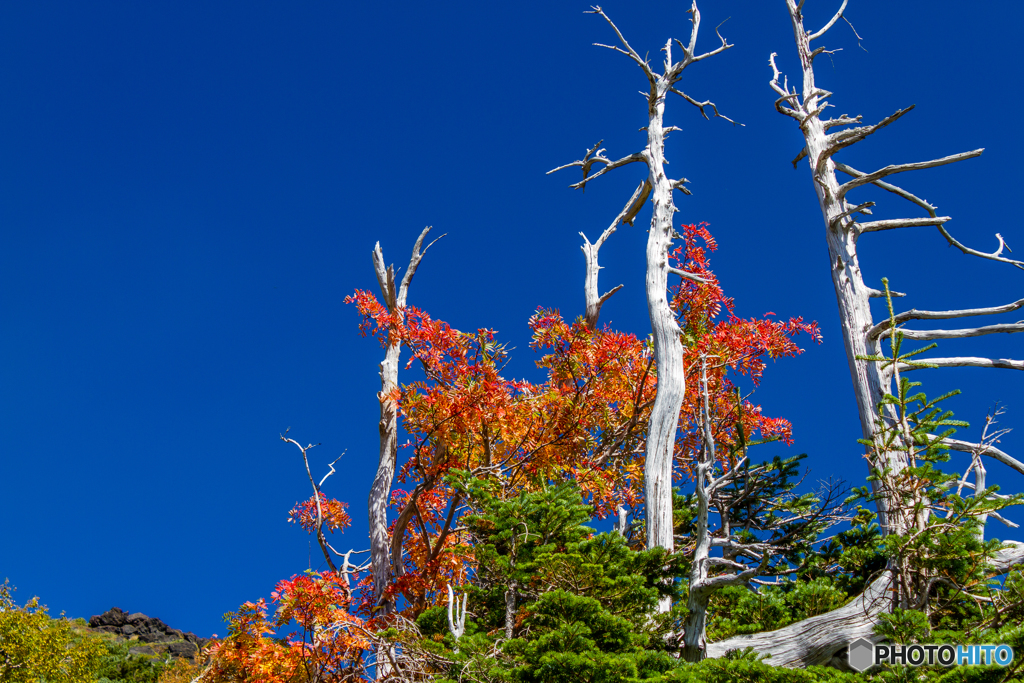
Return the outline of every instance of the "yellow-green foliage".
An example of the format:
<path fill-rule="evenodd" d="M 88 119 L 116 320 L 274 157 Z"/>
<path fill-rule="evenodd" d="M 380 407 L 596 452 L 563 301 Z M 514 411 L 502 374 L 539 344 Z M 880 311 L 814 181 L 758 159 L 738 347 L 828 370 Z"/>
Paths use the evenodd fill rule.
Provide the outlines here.
<path fill-rule="evenodd" d="M 70 622 L 63 618 L 53 619 L 47 613 L 46 607 L 39 605 L 38 597 L 32 599 L 22 606 L 18 606 L 13 599 L 13 590 L 6 580 L 0 588 L 0 681 L 10 683 L 91 683 L 98 663 L 105 650 L 98 640 L 82 637 L 75 633 Z"/>
<path fill-rule="evenodd" d="M 202 673 L 205 667 L 201 664 L 195 664 L 191 663 L 186 659 L 179 659 L 171 666 L 163 670 L 159 675 L 158 683 L 189 683 Z"/>

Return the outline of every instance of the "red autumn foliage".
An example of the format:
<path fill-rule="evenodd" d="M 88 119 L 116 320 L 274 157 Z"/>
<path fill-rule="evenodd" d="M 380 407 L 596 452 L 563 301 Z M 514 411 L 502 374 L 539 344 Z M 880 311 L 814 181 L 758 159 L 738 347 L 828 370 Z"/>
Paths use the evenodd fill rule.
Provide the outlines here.
<path fill-rule="evenodd" d="M 618 504 L 641 507 L 646 426 L 657 388 L 657 371 L 649 341 L 605 328 L 590 330 L 581 318 L 569 323 L 555 310 L 539 308 L 528 322 L 543 381 L 510 380 L 501 375 L 509 356 L 490 329 L 465 334 L 411 305 L 393 316 L 370 292 L 358 290 L 345 301 L 355 304 L 361 316 L 360 331 L 377 337 L 383 346 L 400 341 L 411 353 L 406 368 L 417 363 L 425 377 L 394 391 L 410 454 L 397 473 L 401 487 L 392 491 L 392 555 L 400 558 L 389 593 L 400 598 L 406 616 L 414 617 L 441 600 L 446 584 L 463 584 L 473 565 L 472 541 L 456 527 L 463 502 L 445 478 L 454 469 L 497 481 L 508 495 L 553 480 L 575 480 L 600 517 L 612 513 Z M 820 342 L 818 327 L 801 319 L 739 318 L 710 268 L 709 254 L 718 248 L 705 225 L 682 226 L 683 245 L 672 253 L 673 265 L 702 277 L 706 283 L 684 280 L 670 293 L 684 341 L 685 367 L 697 369 L 701 355 L 710 358 L 708 382 L 719 443 L 732 444 L 740 437 L 792 441 L 791 426 L 785 419 L 765 417 L 760 407 L 740 396 L 737 383 L 742 378 L 757 387 L 769 360 L 801 353 L 793 338 L 801 332 Z M 260 672 L 260 680 L 277 681 L 303 657 L 328 671 L 351 672 L 361 659 L 362 630 L 379 626 L 372 615 L 370 576 L 358 579 L 354 599 L 346 581 L 329 572 L 280 583 L 273 597 L 279 606 L 274 622 L 268 622 L 264 603 L 246 603 L 234 618 L 231 637 L 215 651 L 223 671 Z M 678 478 L 687 477 L 701 440 L 696 431 L 700 394 L 694 371 L 689 373 L 674 457 Z M 321 496 L 320 502 L 328 531 L 344 530 L 351 522 L 342 503 Z M 294 507 L 290 519 L 309 531 L 316 531 L 316 500 L 312 498 Z M 291 622 L 304 634 L 278 646 L 266 636 Z"/>
<path fill-rule="evenodd" d="M 301 680 L 314 680 L 326 683 L 360 680 L 362 653 L 368 646 L 362 621 L 351 614 L 348 585 L 335 574 L 310 573 L 279 582 L 271 597 L 278 608 L 272 620 L 268 618 L 266 601 L 246 602 L 232 618 L 229 638 L 210 646 L 212 666 L 205 679 L 219 681 L 250 680 L 265 683 L 288 683 Z M 295 628 L 281 640 L 270 637 L 290 625 Z"/>
<path fill-rule="evenodd" d="M 348 528 L 351 524 L 351 517 L 346 513 L 347 504 L 337 500 L 327 498 L 322 492 L 319 493 L 321 514 L 326 529 L 331 532 Z M 315 496 L 307 500 L 296 504 L 289 512 L 289 523 L 298 523 L 300 527 L 309 532 L 315 531 L 317 519 L 317 502 Z"/>

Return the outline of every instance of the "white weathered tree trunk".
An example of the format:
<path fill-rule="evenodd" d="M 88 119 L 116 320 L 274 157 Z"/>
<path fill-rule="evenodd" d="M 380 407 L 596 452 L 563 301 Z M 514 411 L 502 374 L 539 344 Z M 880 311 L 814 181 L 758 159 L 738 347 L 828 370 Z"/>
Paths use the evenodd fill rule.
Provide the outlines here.
<path fill-rule="evenodd" d="M 378 466 L 369 494 L 368 507 L 371 565 L 374 591 L 373 602 L 380 614 L 390 614 L 394 608 L 394 600 L 384 598 L 392 577 L 390 543 L 388 531 L 387 510 L 396 468 L 397 450 L 397 406 L 391 395 L 398 386 L 398 372 L 402 341 L 393 339 L 388 342 L 384 359 L 380 365 L 381 391 L 377 394 L 380 403 L 379 436 L 379 457 Z M 415 242 L 409 264 L 400 285 L 396 285 L 393 265 L 386 267 L 379 242 L 372 253 L 374 268 L 384 303 L 390 313 L 400 315 L 406 304 L 408 289 L 421 259 L 430 245 L 421 251 L 422 243 L 431 228 L 426 227 Z M 393 559 L 401 563 L 401 556 Z"/>
<path fill-rule="evenodd" d="M 718 658 L 725 656 L 729 651 L 753 648 L 756 653 L 769 656 L 765 663 L 790 668 L 829 664 L 836 657 L 842 658 L 849 643 L 860 638 L 871 638 L 881 615 L 891 611 L 894 601 L 895 586 L 892 574 L 886 571 L 865 588 L 864 592 L 842 608 L 797 622 L 778 630 L 749 635 L 743 635 L 708 644 L 706 650 L 707 657 Z M 1024 543 L 1010 541 L 1007 548 L 999 551 L 989 564 L 991 575 L 1002 574 L 1024 562 Z"/>
<path fill-rule="evenodd" d="M 817 88 L 814 78 L 813 60 L 816 55 L 810 46 L 811 36 L 804 28 L 801 11 L 796 0 L 786 0 L 790 15 L 802 71 L 802 104 L 785 92 L 786 102 L 776 103 L 778 107 L 798 121 L 806 142 L 806 156 L 812 170 L 813 184 L 824 219 L 830 272 L 838 304 L 843 341 L 853 383 L 858 414 L 865 440 L 874 438 L 877 406 L 889 388 L 889 379 L 883 376 L 876 363 L 858 360 L 858 356 L 875 355 L 879 352 L 877 341 L 867 339 L 865 332 L 874 326 L 869 300 L 875 291 L 865 285 L 859 264 L 856 244 L 858 233 L 841 225 L 842 218 L 849 215 L 849 207 L 841 193 L 830 151 L 830 140 L 820 114 L 824 108 L 824 99 L 831 94 Z M 879 499 L 878 509 L 880 526 L 885 533 L 900 531 L 890 528 L 887 500 Z M 888 466 L 897 471 L 905 466 L 897 452 L 890 452 Z M 877 495 L 877 482 L 872 482 Z"/>
<path fill-rule="evenodd" d="M 697 502 L 697 511 L 695 523 L 695 541 L 688 587 L 687 612 L 684 624 L 682 656 L 686 661 L 697 662 L 706 658 L 706 624 L 709 601 L 718 583 L 724 585 L 721 577 L 709 578 L 711 539 L 710 522 L 709 518 L 714 482 L 712 477 L 716 454 L 711 422 L 706 367 L 707 359 L 703 357 L 701 371 L 703 407 L 703 445 L 696 468 L 695 491 Z"/>
<path fill-rule="evenodd" d="M 785 667 L 802 667 L 827 664 L 851 642 L 862 637 L 871 637 L 879 616 L 891 609 L 890 576 L 887 571 L 883 576 L 872 582 L 859 597 L 842 608 L 804 620 L 778 630 L 750 635 L 741 635 L 707 645 L 707 656 L 714 658 L 724 657 L 730 650 L 740 650 L 750 647 L 758 654 L 770 656 L 765 663 Z"/>
<path fill-rule="evenodd" d="M 672 493 L 675 440 L 680 412 L 685 392 L 685 377 L 681 332 L 667 298 L 669 266 L 668 256 L 675 231 L 673 225 L 675 209 L 670 182 L 665 173 L 663 116 L 668 84 L 662 77 L 652 89 L 652 100 L 649 104 L 648 144 L 645 151 L 652 190 L 653 212 L 646 250 L 646 296 L 657 369 L 657 390 L 648 425 L 644 475 L 648 548 L 660 547 L 674 551 L 672 503 Z M 660 609 L 666 613 L 671 607 L 669 598 L 662 598 Z"/>
<path fill-rule="evenodd" d="M 709 576 L 712 563 L 710 555 L 712 537 L 709 518 L 712 494 L 717 483 L 712 479 L 717 455 L 711 422 L 709 394 L 707 383 L 707 357 L 701 357 L 702 420 L 703 444 L 696 467 L 695 488 L 697 503 L 694 548 L 688 586 L 687 613 L 684 624 L 682 656 L 686 661 L 697 662 L 706 658 L 706 624 L 709 601 L 715 590 L 720 586 L 736 583 L 731 575 Z M 755 576 L 752 571 L 743 581 Z"/>
<path fill-rule="evenodd" d="M 518 582 L 513 580 L 509 586 L 505 593 L 505 637 L 509 640 L 513 638 L 517 611 Z"/>
<path fill-rule="evenodd" d="M 685 377 L 680 330 L 667 298 L 669 273 L 697 279 L 691 274 L 669 267 L 668 256 L 675 235 L 673 190 L 685 192 L 685 179 L 672 180 L 665 173 L 664 143 L 666 134 L 676 128 L 664 126 L 665 98 L 670 93 L 676 93 L 698 108 L 707 119 L 706 109 L 721 117 L 711 101 L 699 102 L 677 89 L 676 85 L 686 67 L 731 47 L 719 34 L 721 46 L 700 56 L 694 51 L 701 20 L 695 1 L 690 9 L 692 28 L 688 46 L 676 41 L 683 53 L 682 59 L 673 61 L 671 38 L 664 47 L 664 71 L 660 74 L 653 71 L 647 59 L 640 57 L 599 6 L 592 11 L 603 17 L 615 31 L 621 46 L 605 46 L 627 56 L 640 66 L 649 82 L 647 144 L 643 150 L 614 161 L 604 156 L 599 142 L 580 160 L 553 170 L 576 166 L 583 168 L 584 180 L 571 186 L 583 190 L 588 182 L 615 168 L 637 162 L 645 163 L 649 174 L 624 211 L 630 222 L 649 192 L 653 205 L 653 213 L 646 251 L 646 294 L 657 367 L 657 391 L 648 426 L 645 467 L 645 491 L 647 546 L 674 549 L 672 519 L 672 479 L 675 439 L 685 388 Z M 594 325 L 603 298 L 597 298 L 596 268 L 592 287 L 588 268 L 587 294 L 588 306 L 587 320 L 590 325 L 592 300 Z M 670 609 L 670 599 L 664 598 L 659 607 L 662 612 Z M 590 169 L 597 162 L 604 167 L 590 176 Z M 591 253 L 588 241 L 583 247 L 590 263 Z M 594 249 L 593 262 L 596 267 L 596 254 Z"/>
<path fill-rule="evenodd" d="M 812 181 L 824 219 L 830 269 L 838 306 L 842 335 L 853 382 L 855 397 L 864 438 L 877 443 L 878 406 L 885 394 L 891 391 L 892 369 L 882 370 L 878 363 L 859 358 L 880 355 L 880 345 L 889 323 L 874 324 L 869 299 L 883 295 L 863 282 L 856 245 L 861 234 L 887 230 L 935 226 L 950 244 L 965 253 L 1000 261 L 1024 268 L 1024 264 L 1001 256 L 1003 241 L 995 254 L 984 254 L 963 246 L 950 235 L 944 226 L 951 218 L 938 216 L 932 205 L 882 179 L 893 174 L 941 166 L 981 155 L 982 149 L 924 162 L 887 166 L 872 173 L 862 173 L 833 160 L 833 155 L 897 121 L 914 107 L 900 110 L 875 125 L 847 128 L 860 122 L 860 116 L 821 120 L 831 93 L 816 86 L 813 65 L 815 57 L 826 52 L 825 48 L 811 46 L 844 16 L 847 0 L 822 30 L 811 33 L 804 28 L 801 0 L 786 0 L 796 43 L 802 74 L 802 92 L 790 89 L 787 81 L 780 85 L 773 54 L 769 60 L 774 73 L 771 85 L 779 96 L 775 108 L 798 122 L 805 139 L 805 147 L 796 160 L 806 157 L 811 170 Z M 870 184 L 895 194 L 928 211 L 928 217 L 864 221 L 857 216 L 870 214 L 873 201 L 854 206 L 845 199 L 850 190 Z M 982 328 L 946 331 L 904 331 L 907 339 L 958 338 L 1024 330 L 1024 325 L 1010 324 Z M 993 314 L 1020 308 L 1020 301 L 1006 306 L 958 311 L 933 312 L 909 311 L 897 316 L 898 321 Z M 904 533 L 899 517 L 888 509 L 895 503 L 884 496 L 878 481 L 873 481 L 882 533 Z M 876 448 L 874 466 L 896 473 L 908 464 L 902 451 Z M 968 365 L 1015 368 L 1020 363 L 1008 360 L 968 359 L 942 359 L 941 366 Z M 836 177 L 837 169 L 853 178 L 842 185 Z"/>
<path fill-rule="evenodd" d="M 718 459 L 707 374 L 708 356 L 702 356 L 700 373 L 702 405 L 702 448 L 697 457 L 695 483 L 696 510 L 688 590 L 687 612 L 682 641 L 682 658 L 693 663 L 708 657 L 706 630 L 708 606 L 715 592 L 727 586 L 747 585 L 758 577 L 791 574 L 795 569 L 785 562 L 771 568 L 772 558 L 791 549 L 801 539 L 818 535 L 821 529 L 847 520 L 837 503 L 840 488 L 835 485 L 825 487 L 815 509 L 786 509 L 789 488 L 782 486 L 785 475 L 771 472 L 766 464 L 750 467 L 745 446 L 740 458 L 721 468 L 721 474 L 716 477 Z M 769 532 L 765 540 L 752 540 L 735 534 L 737 528 L 755 533 Z M 748 514 L 742 524 L 731 517 L 730 512 L 744 507 Z M 712 529 L 710 518 L 713 509 L 719 511 L 720 523 L 717 529 Z M 722 556 L 711 556 L 712 547 L 722 547 Z"/>
<path fill-rule="evenodd" d="M 861 117 L 820 120 L 830 93 L 815 86 L 813 60 L 826 49 L 810 46 L 843 17 L 848 0 L 821 30 L 811 33 L 804 29 L 802 11 L 804 0 L 786 0 L 802 69 L 802 93 L 790 88 L 787 81 L 780 84 L 773 54 L 769 60 L 774 73 L 771 85 L 779 96 L 775 109 L 797 121 L 807 144 L 794 163 L 806 156 L 825 225 L 831 273 L 839 310 L 841 327 L 864 438 L 876 441 L 878 406 L 884 394 L 890 392 L 892 373 L 881 371 L 875 362 L 859 360 L 857 356 L 878 355 L 882 331 L 889 323 L 874 325 L 870 309 L 870 299 L 884 294 L 864 284 L 858 260 L 857 239 L 865 233 L 904 228 L 935 226 L 950 245 L 964 253 L 1009 264 L 1024 269 L 1024 263 L 1003 256 L 1003 239 L 995 252 L 985 253 L 966 247 L 951 236 L 943 225 L 951 219 L 938 216 L 933 205 L 882 179 L 897 173 L 940 166 L 981 155 L 982 149 L 920 163 L 887 166 L 872 173 L 863 173 L 831 159 L 836 152 L 860 141 L 904 116 L 912 107 L 899 111 L 872 126 L 844 128 L 859 123 Z M 827 663 L 852 640 L 871 635 L 879 614 L 891 610 L 893 577 L 887 572 L 847 606 L 776 631 L 734 638 L 707 646 L 709 657 L 723 656 L 728 650 L 752 647 L 760 653 L 771 654 L 770 663 L 783 666 L 802 666 Z M 873 201 L 853 206 L 845 200 L 848 192 L 868 183 L 901 197 L 929 213 L 926 217 L 861 222 L 856 216 L 870 214 Z M 916 319 L 952 318 L 999 313 L 1020 308 L 1020 302 L 1003 306 L 958 311 L 926 312 L 912 310 L 896 316 L 898 322 Z M 971 366 L 1024 369 L 1024 362 L 1009 359 L 943 358 L 934 363 L 941 367 Z M 990 563 L 992 573 L 999 574 L 1024 561 L 1024 544 L 1012 543 Z M 879 518 L 883 533 L 904 533 L 899 516 L 885 497 L 879 499 Z M 958 338 L 990 333 L 1021 331 L 1017 324 L 943 332 L 943 338 Z M 903 454 L 888 450 L 873 465 L 897 471 L 906 464 Z M 985 445 L 975 452 L 991 457 L 1017 462 L 997 449 Z M 957 442 L 948 444 L 954 450 L 966 450 L 979 445 Z M 908 331 L 907 337 L 927 338 L 934 333 Z M 841 185 L 836 176 L 837 169 L 853 179 Z M 845 129 L 829 134 L 831 128 Z"/>

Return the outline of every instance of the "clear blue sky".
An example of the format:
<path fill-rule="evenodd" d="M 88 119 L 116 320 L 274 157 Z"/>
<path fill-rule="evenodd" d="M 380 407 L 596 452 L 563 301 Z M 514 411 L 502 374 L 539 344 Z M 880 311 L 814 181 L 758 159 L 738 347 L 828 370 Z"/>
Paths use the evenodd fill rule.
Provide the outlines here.
<path fill-rule="evenodd" d="M 225 632 L 220 616 L 308 566 L 308 538 L 285 520 L 292 503 L 310 494 L 297 452 L 276 438 L 289 426 L 297 439 L 324 443 L 314 454 L 319 465 L 348 449 L 327 492 L 350 503 L 355 523 L 340 546 L 366 548 L 365 497 L 376 464 L 378 344 L 357 335 L 357 314 L 341 300 L 355 288 L 375 288 L 369 253 L 379 239 L 388 260 L 404 266 L 414 237 L 428 223 L 448 235 L 429 252 L 413 284 L 409 301 L 465 330 L 492 326 L 516 348 L 510 374 L 534 376 L 525 320 L 539 304 L 581 313 L 583 268 L 579 230 L 595 238 L 627 200 L 643 169 L 631 166 L 593 184 L 585 195 L 567 188 L 575 173 L 544 175 L 602 138 L 612 157 L 640 149 L 646 117 L 641 71 L 620 55 L 590 45 L 615 37 L 585 2 L 307 3 L 229 2 L 17 2 L 0 5 L 0 427 L 0 575 L 57 611 L 87 617 L 116 605 L 206 636 Z M 783 71 L 796 74 L 792 34 L 782 2 L 704 0 L 701 46 L 712 48 L 717 23 L 736 48 L 687 72 L 684 87 L 747 126 L 705 121 L 682 100 L 669 101 L 668 121 L 683 128 L 667 145 L 674 175 L 690 178 L 694 197 L 677 196 L 680 222 L 708 221 L 721 246 L 712 263 L 742 315 L 801 315 L 821 322 L 826 343 L 770 367 L 758 398 L 769 414 L 789 416 L 815 475 L 863 480 L 858 427 L 829 275 L 822 224 L 806 166 L 788 165 L 803 143 L 794 122 L 774 112 L 767 57 L 777 50 Z M 1024 138 L 1019 124 L 1021 2 L 851 1 L 849 12 L 867 50 L 840 23 L 827 44 L 844 50 L 818 61 L 819 84 L 834 91 L 835 111 L 875 120 L 911 103 L 919 107 L 903 121 L 845 155 L 844 161 L 866 169 L 986 147 L 982 158 L 906 178 L 907 186 L 938 205 L 962 240 L 991 250 L 997 231 L 1024 255 L 1019 207 Z M 945 247 L 934 230 L 864 236 L 861 256 L 868 281 L 887 275 L 917 308 L 995 305 L 1024 296 L 1024 273 L 972 260 Z M 958 386 L 957 415 L 979 424 L 993 400 L 1009 403 L 1007 450 L 1024 456 L 1024 404 L 1019 372 L 941 369 L 924 378 L 933 392 Z M 601 253 L 603 286 L 626 285 L 604 308 L 603 321 L 643 335 L 649 330 L 642 287 L 646 211 L 633 227 L 620 230 Z M 610 0 L 605 7 L 639 51 L 655 55 L 668 37 L 688 37 L 684 2 Z M 1019 338 L 946 343 L 942 352 L 1022 357 Z M 808 24 L 823 23 L 839 1 L 807 0 Z M 993 467 L 1009 491 L 1024 483 Z"/>

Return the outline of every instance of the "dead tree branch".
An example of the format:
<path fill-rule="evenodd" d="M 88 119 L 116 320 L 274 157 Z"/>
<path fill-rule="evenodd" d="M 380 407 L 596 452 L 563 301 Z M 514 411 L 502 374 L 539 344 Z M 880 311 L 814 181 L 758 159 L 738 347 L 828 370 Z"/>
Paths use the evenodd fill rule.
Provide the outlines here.
<path fill-rule="evenodd" d="M 599 295 L 598 282 L 598 273 L 601 268 L 598 264 L 598 254 L 601 247 L 608 238 L 616 231 L 619 224 L 631 224 L 641 206 L 645 203 L 650 192 L 650 183 L 645 180 L 639 184 L 629 201 L 595 243 L 591 244 L 583 232 L 578 233 L 583 237 L 584 243 L 581 247 L 586 259 L 585 296 L 586 305 L 585 312 L 586 325 L 592 330 L 596 328 L 601 308 L 605 302 L 616 292 L 624 286 L 620 284 L 603 295 Z"/>
<path fill-rule="evenodd" d="M 398 385 L 398 374 L 401 345 L 401 339 L 389 339 L 384 358 L 380 365 L 381 391 L 377 394 L 380 405 L 379 431 L 380 435 L 378 467 L 371 488 L 368 500 L 368 512 L 371 558 L 371 571 L 373 579 L 373 603 L 385 614 L 390 614 L 394 607 L 393 600 L 385 600 L 386 590 L 390 584 L 392 573 L 392 559 L 387 518 L 387 508 L 395 473 L 397 454 L 397 406 L 392 396 Z M 372 252 L 373 265 L 385 304 L 391 314 L 400 316 L 405 308 L 409 286 L 425 253 L 442 235 L 422 249 L 424 241 L 431 228 L 426 226 L 415 241 L 409 263 L 400 284 L 396 287 L 394 266 L 386 266 L 379 242 Z M 395 563 L 401 565 L 401 557 Z"/>
<path fill-rule="evenodd" d="M 598 5 L 590 12 L 601 16 L 615 32 L 620 45 L 599 45 L 629 57 L 644 73 L 649 85 L 647 139 L 643 150 L 614 161 L 604 155 L 599 143 L 589 150 L 583 159 L 559 167 L 550 172 L 571 167 L 580 167 L 584 178 L 570 187 L 583 190 L 589 181 L 611 170 L 641 161 L 648 169 L 644 186 L 654 206 L 646 253 L 647 259 L 646 295 L 653 333 L 655 355 L 658 371 L 658 387 L 649 422 L 645 464 L 645 496 L 647 507 L 647 547 L 673 549 L 672 516 L 672 468 L 676 433 L 685 387 L 685 372 L 682 364 L 683 352 L 679 329 L 668 301 L 669 252 L 676 232 L 672 223 L 675 211 L 673 190 L 688 192 L 683 186 L 686 180 L 671 180 L 665 172 L 664 142 L 666 134 L 676 128 L 664 124 L 666 95 L 676 93 L 698 108 L 706 119 L 710 110 L 717 117 L 725 118 L 711 101 L 699 101 L 685 94 L 677 84 L 687 66 L 721 53 L 732 46 L 717 32 L 721 45 L 700 55 L 696 51 L 701 16 L 694 1 L 690 11 L 692 25 L 688 42 L 674 41 L 683 54 L 677 61 L 672 54 L 673 39 L 668 40 L 663 48 L 665 69 L 659 74 L 628 42 L 620 30 Z M 662 600 L 659 610 L 670 610 L 669 598 Z M 592 175 L 591 168 L 599 162 L 603 167 Z M 639 201 L 632 200 L 627 205 L 639 208 Z M 627 214 L 631 219 L 636 213 L 632 209 Z"/>
<path fill-rule="evenodd" d="M 1013 334 L 1024 330 L 1024 323 L 1009 323 L 981 327 L 952 330 L 915 330 L 901 329 L 900 331 L 906 339 L 924 341 L 965 338 L 984 336 L 991 334 Z M 889 336 L 889 331 L 882 331 L 878 337 L 883 339 Z"/>
<path fill-rule="evenodd" d="M 1012 303 L 993 307 L 944 311 L 921 311 L 914 309 L 894 315 L 893 322 L 898 325 L 911 320 L 924 320 L 947 319 L 997 314 L 1015 311 L 1024 307 L 1024 298 Z M 881 337 L 883 332 L 891 325 L 888 320 L 871 327 L 867 334 L 868 338 L 877 339 Z"/>
<path fill-rule="evenodd" d="M 338 571 L 331 556 L 323 529 L 324 521 L 321 503 L 321 495 L 320 488 L 311 474 L 311 470 L 308 459 L 308 451 L 320 444 L 309 444 L 304 447 L 297 441 L 285 435 L 281 435 L 281 440 L 294 445 L 299 449 L 302 455 L 306 471 L 314 492 L 314 498 L 316 510 L 315 531 L 320 548 L 328 565 L 333 572 Z M 333 463 L 331 463 L 331 472 L 325 476 L 324 481 L 333 471 Z"/>

